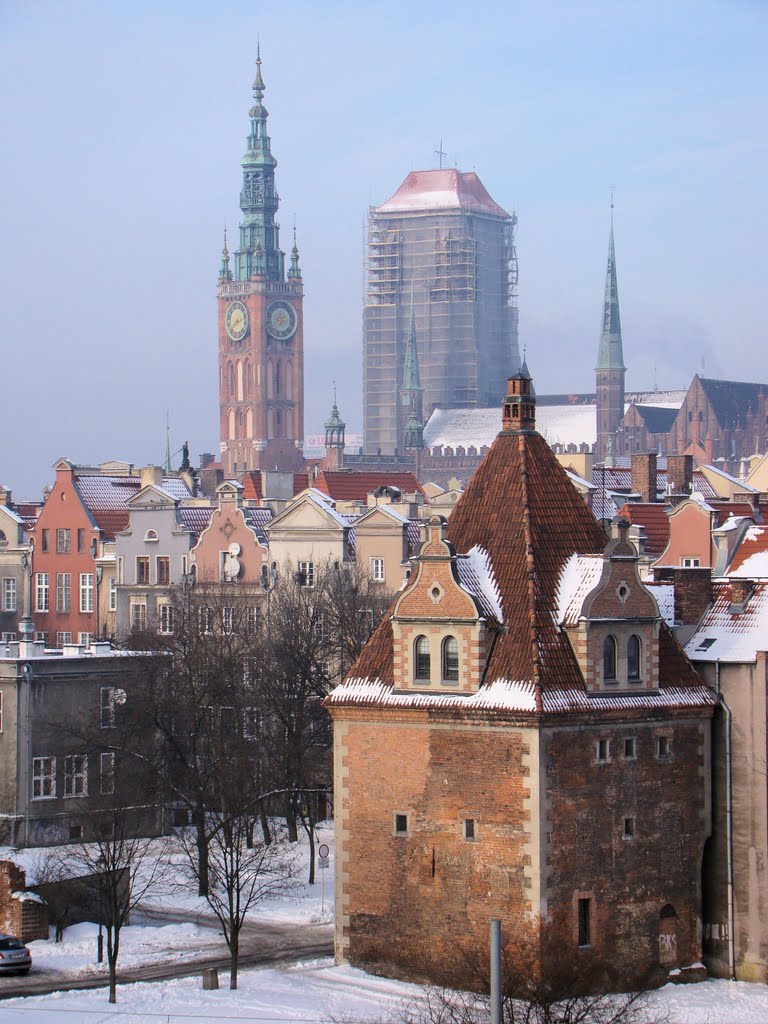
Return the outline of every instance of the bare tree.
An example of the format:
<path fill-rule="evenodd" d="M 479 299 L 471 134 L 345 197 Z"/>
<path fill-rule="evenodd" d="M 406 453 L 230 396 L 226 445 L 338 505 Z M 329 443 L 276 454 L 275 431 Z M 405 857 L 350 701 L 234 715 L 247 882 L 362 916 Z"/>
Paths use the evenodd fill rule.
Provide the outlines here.
<path fill-rule="evenodd" d="M 231 959 L 230 988 L 237 989 L 241 933 L 249 912 L 266 898 L 286 892 L 292 885 L 293 874 L 292 857 L 286 843 L 284 829 L 272 834 L 269 843 L 254 830 L 254 818 L 247 810 L 241 809 L 234 813 L 209 811 L 209 830 L 206 901 L 221 924 Z M 185 847 L 193 875 L 197 877 L 199 861 L 194 843 Z"/>

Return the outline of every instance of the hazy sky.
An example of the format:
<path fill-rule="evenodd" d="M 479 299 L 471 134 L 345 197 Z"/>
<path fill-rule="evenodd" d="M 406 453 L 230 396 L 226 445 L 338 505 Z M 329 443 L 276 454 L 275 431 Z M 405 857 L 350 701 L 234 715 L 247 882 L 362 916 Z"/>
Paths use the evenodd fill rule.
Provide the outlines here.
<path fill-rule="evenodd" d="M 768 5 L 764 0 L 585 0 L 368 2 L 241 2 L 201 0 L 0 0 L 0 213 L 0 335 L 3 347 L 1 480 L 20 497 L 37 495 L 60 455 L 82 463 L 120 458 L 140 464 L 163 459 L 166 409 L 170 410 L 173 448 L 188 438 L 193 453 L 218 450 L 216 283 L 224 220 L 235 226 L 258 34 L 261 44 L 285 250 L 295 215 L 305 286 L 306 427 L 316 432 L 329 410 L 334 376 L 349 431 L 361 427 L 361 308 L 363 225 L 368 205 L 386 200 L 410 170 L 435 166 L 434 149 L 441 137 L 450 163 L 477 172 L 496 201 L 519 214 L 520 331 L 538 392 L 593 390 L 609 222 L 609 184 L 615 184 L 617 263 L 629 388 L 664 386 L 684 386 L 703 365 L 707 375 L 768 381 L 766 286 L 766 61 Z"/>

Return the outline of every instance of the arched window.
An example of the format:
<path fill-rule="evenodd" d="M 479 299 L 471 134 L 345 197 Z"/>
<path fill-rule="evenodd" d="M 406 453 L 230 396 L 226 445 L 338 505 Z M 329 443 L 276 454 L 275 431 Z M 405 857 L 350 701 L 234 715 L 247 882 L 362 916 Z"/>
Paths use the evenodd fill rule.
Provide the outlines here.
<path fill-rule="evenodd" d="M 0 532 L 0 546 L 6 547 L 8 543 L 7 538 L 5 534 L 1 529 Z"/>
<path fill-rule="evenodd" d="M 235 369 L 234 364 L 230 363 L 229 366 L 229 394 L 230 398 L 234 398 L 236 393 L 236 384 Z"/>
<path fill-rule="evenodd" d="M 228 413 L 228 434 L 230 439 L 235 439 L 235 413 L 233 409 L 230 409 Z"/>
<path fill-rule="evenodd" d="M 628 680 L 639 680 L 641 675 L 641 642 L 638 636 L 632 635 L 629 640 L 627 650 Z"/>
<path fill-rule="evenodd" d="M 251 367 L 250 363 L 246 361 L 244 365 L 244 393 L 246 398 L 250 397 L 252 388 L 251 373 Z"/>
<path fill-rule="evenodd" d="M 414 674 L 415 680 L 422 682 L 429 682 L 431 673 L 431 665 L 429 639 L 422 635 L 416 638 L 414 645 Z"/>
<path fill-rule="evenodd" d="M 242 363 L 238 360 L 236 364 L 237 388 L 237 399 L 242 402 L 243 396 L 243 368 Z"/>
<path fill-rule="evenodd" d="M 603 646 L 603 677 L 604 681 L 615 681 L 616 677 L 616 641 L 614 637 L 610 635 L 605 638 Z"/>
<path fill-rule="evenodd" d="M 274 372 L 274 395 L 278 398 L 281 394 L 281 362 L 278 360 L 275 365 Z"/>
<path fill-rule="evenodd" d="M 158 535 L 156 531 L 152 529 L 148 529 L 145 535 L 145 542 L 158 542 Z"/>
<path fill-rule="evenodd" d="M 442 680 L 445 682 L 457 682 L 459 678 L 459 651 L 457 639 L 452 636 L 448 636 L 443 640 L 442 647 Z"/>
<path fill-rule="evenodd" d="M 253 436 L 253 412 L 250 407 L 246 412 L 246 437 L 250 440 Z"/>

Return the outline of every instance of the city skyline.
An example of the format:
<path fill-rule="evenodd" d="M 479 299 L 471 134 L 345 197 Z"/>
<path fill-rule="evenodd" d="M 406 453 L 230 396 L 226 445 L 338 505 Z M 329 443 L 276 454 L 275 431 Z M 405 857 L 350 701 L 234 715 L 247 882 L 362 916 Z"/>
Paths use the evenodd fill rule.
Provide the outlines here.
<path fill-rule="evenodd" d="M 755 3 L 628 6 L 619 11 L 601 2 L 575 13 L 566 4 L 489 6 L 470 24 L 462 7 L 428 4 L 417 12 L 398 2 L 364 11 L 343 2 L 322 13 L 300 2 L 286 15 L 191 3 L 182 12 L 138 2 L 127 12 L 90 3 L 6 3 L 0 10 L 0 80 L 15 101 L 0 114 L 7 146 L 18 157 L 2 167 L 6 236 L 0 268 L 3 297 L 0 330 L 22 383 L 4 398 L 4 426 L 17 442 L 6 454 L 0 480 L 21 497 L 33 497 L 51 479 L 54 459 L 163 461 L 168 408 L 174 449 L 188 438 L 194 456 L 217 445 L 216 277 L 225 219 L 234 228 L 258 35 L 261 39 L 273 149 L 276 157 L 283 249 L 296 219 L 306 294 L 307 432 L 317 433 L 331 406 L 333 378 L 350 432 L 361 426 L 362 231 L 368 206 L 390 198 L 410 170 L 434 167 L 440 138 L 450 166 L 477 172 L 496 201 L 519 215 L 521 337 L 539 392 L 593 391 L 609 220 L 609 184 L 616 183 L 616 247 L 629 389 L 659 386 L 686 386 L 694 372 L 745 380 L 768 380 L 768 357 L 760 346 L 764 307 L 760 242 L 766 219 L 760 172 L 764 142 L 753 129 L 765 107 L 765 77 L 761 62 L 767 16 Z"/>

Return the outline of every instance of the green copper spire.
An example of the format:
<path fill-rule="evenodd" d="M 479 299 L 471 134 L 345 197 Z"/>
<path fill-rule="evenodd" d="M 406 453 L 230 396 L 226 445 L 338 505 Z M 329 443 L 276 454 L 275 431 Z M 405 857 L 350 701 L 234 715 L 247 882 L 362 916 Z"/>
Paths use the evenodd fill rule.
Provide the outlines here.
<path fill-rule="evenodd" d="M 274 173 L 277 162 L 271 152 L 267 126 L 268 112 L 262 102 L 265 89 L 261 68 L 260 45 L 257 50 L 256 75 L 253 84 L 254 103 L 249 112 L 251 126 L 247 141 L 247 150 L 241 162 L 243 169 L 243 184 L 240 196 L 240 206 L 245 218 L 240 226 L 240 243 L 235 255 L 235 280 L 248 280 L 253 276 L 262 276 L 273 281 L 285 281 L 284 254 L 279 247 L 279 228 L 274 219 L 278 208 L 279 198 L 275 189 Z"/>
<path fill-rule="evenodd" d="M 221 256 L 221 264 L 219 276 L 219 280 L 226 281 L 232 279 L 232 273 L 230 267 L 230 259 L 227 244 L 227 231 L 225 225 L 224 232 L 224 243 Z"/>
<path fill-rule="evenodd" d="M 337 447 L 344 448 L 345 440 L 345 429 L 346 425 L 342 418 L 337 405 L 336 386 L 334 380 L 333 391 L 333 404 L 330 416 L 325 423 L 325 447 Z"/>
<path fill-rule="evenodd" d="M 299 252 L 297 247 L 296 234 L 296 229 L 294 225 L 293 234 L 293 244 L 291 254 L 290 266 L 288 272 L 288 279 L 301 279 L 301 271 L 299 265 Z"/>
<path fill-rule="evenodd" d="M 420 379 L 416 334 L 416 327 L 413 294 L 413 287 L 411 287 L 411 302 L 409 332 L 407 338 L 401 392 L 414 392 L 422 390 Z"/>
<path fill-rule="evenodd" d="M 598 360 L 596 370 L 613 369 L 624 370 L 622 341 L 614 245 L 613 222 L 613 201 L 611 207 L 611 221 L 608 259 L 605 288 L 603 320 Z"/>

